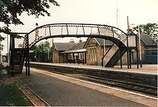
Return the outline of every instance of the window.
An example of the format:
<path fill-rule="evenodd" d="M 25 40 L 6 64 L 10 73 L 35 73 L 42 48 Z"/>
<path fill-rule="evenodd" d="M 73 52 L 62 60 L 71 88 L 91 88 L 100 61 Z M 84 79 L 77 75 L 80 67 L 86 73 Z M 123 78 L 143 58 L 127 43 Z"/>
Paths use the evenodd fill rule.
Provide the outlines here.
<path fill-rule="evenodd" d="M 97 57 L 96 59 L 96 48 L 90 48 L 90 60 L 92 61 L 96 61 Z"/>
<path fill-rule="evenodd" d="M 148 56 L 157 55 L 157 51 L 155 50 L 145 50 L 145 55 L 150 55 Z"/>

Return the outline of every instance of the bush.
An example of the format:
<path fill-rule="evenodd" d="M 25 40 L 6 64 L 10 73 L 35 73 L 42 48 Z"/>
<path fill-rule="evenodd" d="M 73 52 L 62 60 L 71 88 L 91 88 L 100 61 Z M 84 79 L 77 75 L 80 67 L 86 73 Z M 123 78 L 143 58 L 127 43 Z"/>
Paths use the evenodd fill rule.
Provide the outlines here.
<path fill-rule="evenodd" d="M 3 76 L 2 77 L 2 73 L 5 68 L 1 63 L 0 65 L 0 80 L 1 80 Z"/>

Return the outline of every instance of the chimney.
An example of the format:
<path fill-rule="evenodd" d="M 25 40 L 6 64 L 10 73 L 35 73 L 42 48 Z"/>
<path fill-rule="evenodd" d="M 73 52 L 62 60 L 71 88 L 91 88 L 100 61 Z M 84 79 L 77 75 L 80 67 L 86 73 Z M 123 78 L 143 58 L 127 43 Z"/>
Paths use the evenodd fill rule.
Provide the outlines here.
<path fill-rule="evenodd" d="M 70 39 L 69 43 L 75 43 L 73 39 Z"/>
<path fill-rule="evenodd" d="M 79 43 L 83 42 L 82 41 L 80 37 Z"/>

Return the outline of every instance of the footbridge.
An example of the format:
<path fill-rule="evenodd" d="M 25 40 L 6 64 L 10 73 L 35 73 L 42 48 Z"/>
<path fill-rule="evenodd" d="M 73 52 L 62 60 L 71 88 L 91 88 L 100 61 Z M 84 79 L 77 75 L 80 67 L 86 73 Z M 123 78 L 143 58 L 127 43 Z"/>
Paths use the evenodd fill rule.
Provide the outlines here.
<path fill-rule="evenodd" d="M 138 57 L 138 48 L 137 36 L 133 33 L 128 34 L 116 27 L 107 25 L 97 24 L 92 24 L 74 23 L 51 23 L 53 24 L 48 24 L 40 26 L 38 26 L 34 29 L 31 31 L 27 33 L 8 33 L 11 35 L 10 38 L 10 65 L 12 70 L 22 72 L 23 66 L 25 61 L 26 67 L 26 74 L 30 76 L 30 72 L 29 51 L 35 44 L 44 39 L 54 38 L 63 37 L 61 38 L 68 37 L 90 37 L 101 38 L 109 40 L 113 42 L 114 43 L 110 49 L 105 54 L 102 59 L 105 60 L 105 67 L 113 67 L 117 62 L 124 54 L 126 51 L 127 53 L 127 62 L 128 68 L 130 65 L 130 52 L 132 49 L 136 49 L 137 53 L 137 59 Z M 110 51 L 111 51 L 116 44 L 118 48 L 116 50 L 112 55 Z M 11 36 L 14 35 L 20 35 L 21 37 L 22 38 L 18 38 L 17 36 Z"/>

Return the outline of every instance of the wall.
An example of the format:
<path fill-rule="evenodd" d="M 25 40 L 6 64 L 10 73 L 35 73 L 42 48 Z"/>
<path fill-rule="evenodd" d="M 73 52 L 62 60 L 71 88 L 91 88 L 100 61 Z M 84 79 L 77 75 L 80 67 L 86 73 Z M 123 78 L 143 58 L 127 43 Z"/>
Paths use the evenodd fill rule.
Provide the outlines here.
<path fill-rule="evenodd" d="M 52 56 L 53 54 L 52 61 L 54 63 L 59 63 L 59 54 L 54 48 L 53 52 Z"/>

